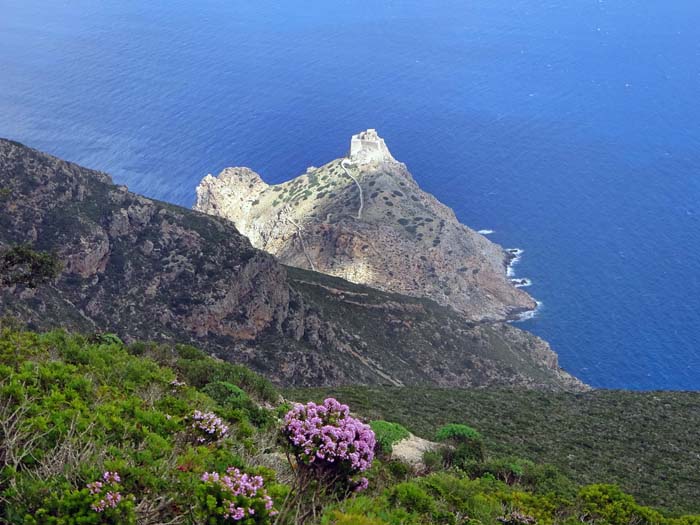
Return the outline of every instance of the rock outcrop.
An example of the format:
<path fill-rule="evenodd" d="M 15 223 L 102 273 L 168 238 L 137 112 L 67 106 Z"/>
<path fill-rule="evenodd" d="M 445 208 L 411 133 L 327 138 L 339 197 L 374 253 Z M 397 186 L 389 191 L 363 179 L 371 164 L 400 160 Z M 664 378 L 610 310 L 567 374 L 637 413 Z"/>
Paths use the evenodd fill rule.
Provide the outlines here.
<path fill-rule="evenodd" d="M 197 187 L 196 210 L 231 220 L 254 246 L 274 255 L 284 264 L 318 271 L 383 290 L 432 299 L 441 304 L 450 306 L 470 321 L 495 321 L 509 319 L 536 307 L 535 301 L 522 290 L 513 286 L 505 272 L 510 255 L 499 246 L 459 222 L 451 209 L 420 189 L 404 164 L 397 162 L 375 130 L 368 130 L 352 137 L 349 157 L 333 161 L 319 168 L 311 168 L 304 174 L 288 182 L 277 185 L 267 185 L 259 175 L 247 168 L 227 168 L 216 177 L 207 175 Z"/>
<path fill-rule="evenodd" d="M 281 265 L 274 257 L 257 249 L 227 220 L 142 197 L 112 183 L 107 175 L 78 166 L 0 138 L 0 253 L 10 246 L 27 243 L 36 251 L 53 252 L 61 260 L 62 272 L 52 281 L 32 289 L 24 285 L 0 286 L 0 317 L 12 316 L 34 329 L 64 328 L 85 333 L 114 332 L 126 341 L 138 339 L 177 343 L 191 343 L 229 361 L 244 363 L 283 385 L 309 386 L 359 384 L 471 386 L 505 385 L 552 389 L 581 390 L 587 387 L 558 367 L 556 355 L 543 340 L 506 324 L 468 324 L 452 310 L 428 300 L 384 292 L 314 272 Z M 242 169 L 240 174 L 254 185 L 256 178 Z"/>

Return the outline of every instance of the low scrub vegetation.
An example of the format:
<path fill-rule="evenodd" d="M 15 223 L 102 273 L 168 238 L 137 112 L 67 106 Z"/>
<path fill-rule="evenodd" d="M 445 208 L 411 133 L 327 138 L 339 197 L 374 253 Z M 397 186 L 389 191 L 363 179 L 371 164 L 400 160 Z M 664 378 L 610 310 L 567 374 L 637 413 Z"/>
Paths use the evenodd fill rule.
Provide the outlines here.
<path fill-rule="evenodd" d="M 442 447 L 417 470 L 390 457 L 390 447 L 409 433 L 405 427 L 382 419 L 369 422 L 329 395 L 323 401 L 292 404 L 282 399 L 272 383 L 244 368 L 218 361 L 189 346 L 142 343 L 126 345 L 112 334 L 78 335 L 57 331 L 40 334 L 0 327 L 0 523 L 17 525 L 128 524 L 363 525 L 483 524 L 700 525 L 700 517 L 675 517 L 642 505 L 614 484 L 575 485 L 556 467 L 491 454 L 484 434 L 458 421 L 432 428 L 432 437 L 441 439 Z"/>
<path fill-rule="evenodd" d="M 700 392 L 643 392 L 598 390 L 586 393 L 562 393 L 526 390 L 482 389 L 451 389 L 428 387 L 353 387 L 287 390 L 286 396 L 300 401 L 334 396 L 368 418 L 393 420 L 422 438 L 436 440 L 436 430 L 446 424 L 465 423 L 478 430 L 483 439 L 490 464 L 506 461 L 510 458 L 525 458 L 539 464 L 551 464 L 579 486 L 601 482 L 617 484 L 641 502 L 672 514 L 700 513 L 700 442 L 696 433 L 700 425 Z M 470 467 L 476 475 L 485 469 L 485 465 Z"/>

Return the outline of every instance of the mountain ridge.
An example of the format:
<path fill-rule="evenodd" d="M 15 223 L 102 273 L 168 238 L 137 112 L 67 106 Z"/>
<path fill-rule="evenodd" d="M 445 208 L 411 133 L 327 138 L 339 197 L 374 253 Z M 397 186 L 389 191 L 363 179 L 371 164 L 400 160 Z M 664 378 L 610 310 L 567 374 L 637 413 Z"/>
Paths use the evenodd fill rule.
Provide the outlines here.
<path fill-rule="evenodd" d="M 246 364 L 280 384 L 291 386 L 369 384 L 468 386 L 510 385 L 559 390 L 583 390 L 588 387 L 558 367 L 557 356 L 540 338 L 506 324 L 470 324 L 449 308 L 425 300 L 379 291 L 313 272 L 283 266 L 272 256 L 254 248 L 230 221 L 132 194 L 126 187 L 113 185 L 108 175 L 75 165 L 7 140 L 0 140 L 0 254 L 13 245 L 29 243 L 35 250 L 55 253 L 63 266 L 57 278 L 36 288 L 20 285 L 4 286 L 0 291 L 1 314 L 15 316 L 33 329 L 65 328 L 85 332 L 115 332 L 126 341 L 144 339 L 194 344 L 228 361 Z"/>

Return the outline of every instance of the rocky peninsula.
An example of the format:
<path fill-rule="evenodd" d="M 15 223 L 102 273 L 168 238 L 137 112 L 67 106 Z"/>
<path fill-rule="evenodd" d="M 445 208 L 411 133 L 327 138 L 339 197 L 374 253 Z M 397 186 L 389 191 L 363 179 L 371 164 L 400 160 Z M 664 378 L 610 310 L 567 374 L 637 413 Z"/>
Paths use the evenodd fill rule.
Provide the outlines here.
<path fill-rule="evenodd" d="M 507 278 L 506 267 L 513 256 L 501 247 L 458 221 L 453 211 L 420 188 L 404 164 L 394 159 L 383 139 L 372 128 L 351 137 L 349 155 L 330 162 L 318 168 L 312 167 L 305 173 L 283 184 L 269 185 L 256 173 L 245 167 L 226 168 L 218 176 L 206 175 L 197 188 L 196 210 L 231 220 L 255 247 L 274 255 L 284 264 L 324 273 L 382 290 L 433 300 L 442 305 L 451 307 L 471 322 L 508 320 L 536 308 L 536 302 Z"/>

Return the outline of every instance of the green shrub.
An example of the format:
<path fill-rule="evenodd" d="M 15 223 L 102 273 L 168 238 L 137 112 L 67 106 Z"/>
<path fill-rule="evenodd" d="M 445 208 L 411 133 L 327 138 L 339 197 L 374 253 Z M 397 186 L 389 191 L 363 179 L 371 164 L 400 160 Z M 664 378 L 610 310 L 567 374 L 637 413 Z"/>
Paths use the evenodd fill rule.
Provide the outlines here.
<path fill-rule="evenodd" d="M 576 495 L 576 485 L 556 467 L 548 464 L 535 464 L 531 462 L 524 462 L 520 483 L 526 486 L 537 494 L 552 494 L 571 499 Z"/>
<path fill-rule="evenodd" d="M 526 470 L 533 467 L 533 463 L 529 461 L 518 458 L 496 458 L 484 462 L 474 461 L 464 463 L 461 468 L 472 477 L 481 477 L 488 475 L 509 485 L 520 483 Z"/>
<path fill-rule="evenodd" d="M 389 501 L 394 505 L 403 507 L 410 512 L 422 514 L 429 514 L 437 511 L 437 507 L 433 498 L 420 486 L 414 482 L 405 482 L 397 485 L 389 491 Z"/>
<path fill-rule="evenodd" d="M 388 523 L 378 518 L 369 517 L 356 514 L 347 514 L 333 509 L 325 518 L 322 522 L 323 525 L 384 525 Z"/>
<path fill-rule="evenodd" d="M 448 446 L 442 449 L 443 460 L 446 467 L 454 466 L 460 468 L 464 468 L 464 466 L 471 462 L 483 462 L 485 455 L 483 439 L 477 431 L 467 425 L 459 424 L 448 424 L 439 428 L 436 434 L 437 441 L 445 442 Z"/>
<path fill-rule="evenodd" d="M 10 247 L 0 252 L 0 285 L 10 286 L 19 284 L 32 288 L 52 280 L 60 274 L 63 265 L 55 254 L 33 250 L 27 243 Z"/>
<path fill-rule="evenodd" d="M 402 440 L 409 437 L 410 434 L 408 430 L 399 424 L 381 420 L 370 421 L 370 426 L 374 432 L 378 448 L 378 452 L 387 455 L 391 454 L 393 445 Z"/>
<path fill-rule="evenodd" d="M 443 457 L 442 451 L 432 450 L 426 450 L 423 455 L 423 463 L 428 472 L 433 472 L 442 468 L 444 462 Z"/>
<path fill-rule="evenodd" d="M 638 505 L 632 496 L 626 494 L 616 485 L 597 484 L 585 487 L 580 490 L 576 499 L 580 521 L 587 522 L 601 522 L 615 524 L 655 525 L 663 522 L 663 516 L 652 509 Z"/>
<path fill-rule="evenodd" d="M 33 511 L 31 515 L 26 515 L 21 523 L 25 525 L 75 525 L 79 524 L 92 525 L 136 525 L 136 518 L 133 497 L 129 496 L 123 497 L 119 503 L 113 508 L 108 506 L 99 510 L 96 506 L 105 494 L 91 494 L 87 487 L 80 490 L 66 489 L 61 492 L 51 492 L 43 501 L 41 507 Z"/>
<path fill-rule="evenodd" d="M 336 505 L 332 505 L 325 508 L 321 519 L 321 525 L 421 525 L 425 522 L 416 514 L 409 512 L 405 509 L 392 507 L 388 500 L 382 496 L 377 497 L 357 496 L 346 500 Z"/>
<path fill-rule="evenodd" d="M 226 408 L 243 408 L 245 404 L 251 401 L 245 392 L 234 384 L 224 381 L 215 381 L 208 384 L 201 390 L 222 406 Z"/>
<path fill-rule="evenodd" d="M 441 442 L 450 441 L 459 442 L 467 440 L 481 439 L 481 435 L 474 429 L 464 424 L 448 424 L 439 428 L 436 434 L 436 440 Z"/>
<path fill-rule="evenodd" d="M 3 423 L 0 432 L 0 523 L 72 525 L 99 523 L 131 524 L 142 518 L 136 512 L 152 512 L 156 508 L 160 522 L 181 522 L 192 507 L 199 478 L 204 471 L 222 471 L 230 466 L 243 467 L 242 460 L 233 452 L 247 446 L 238 435 L 243 433 L 251 443 L 257 430 L 248 422 L 249 410 L 238 408 L 223 411 L 239 417 L 226 422 L 236 422 L 236 436 L 205 446 L 190 446 L 186 437 L 190 424 L 186 419 L 194 409 L 210 410 L 218 408 L 217 402 L 203 392 L 174 379 L 181 373 L 161 366 L 150 357 L 174 362 L 178 359 L 172 348 L 153 344 L 131 345 L 128 353 L 119 339 L 109 334 L 85 337 L 58 331 L 41 334 L 17 332 L 5 327 L 0 333 L 0 417 Z M 86 493 L 85 480 L 95 480 L 101 470 L 119 472 L 123 478 L 124 497 L 117 507 L 108 506 L 98 512 L 91 508 L 95 494 Z M 208 390 L 229 405 L 250 403 L 253 414 L 268 412 L 257 407 L 243 391 L 233 384 L 213 381 Z M 202 361 L 218 363 L 203 356 Z"/>

